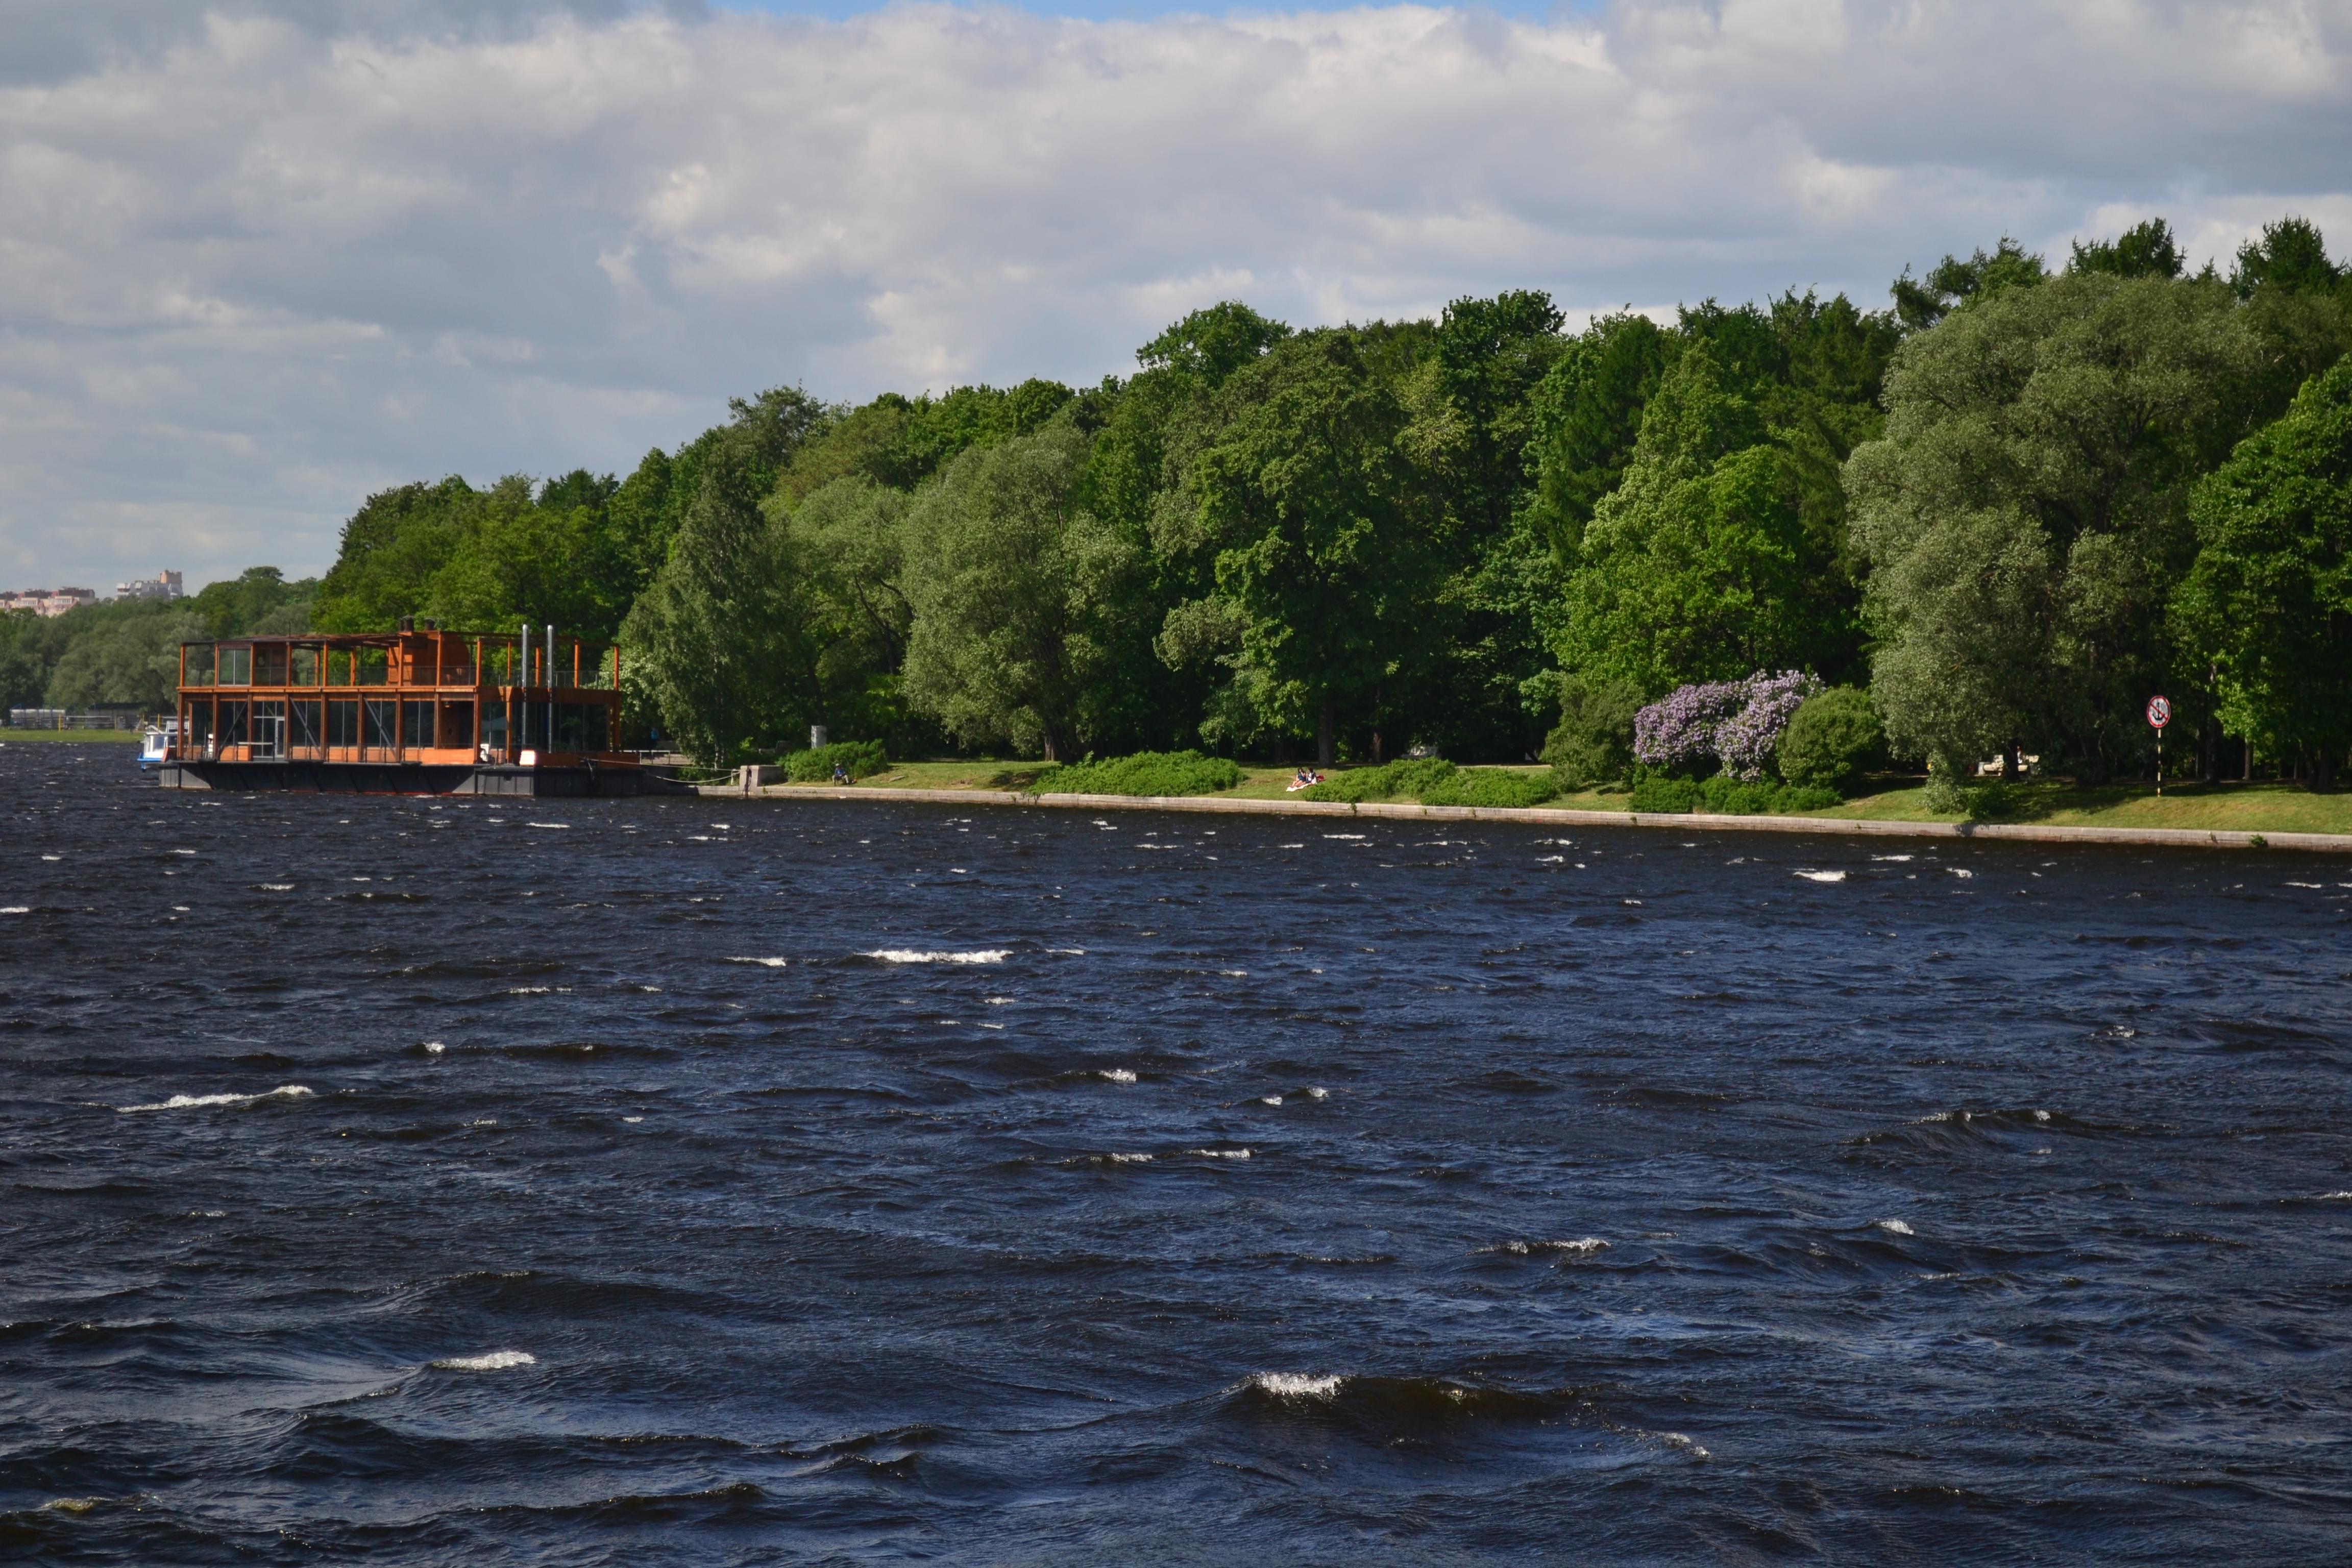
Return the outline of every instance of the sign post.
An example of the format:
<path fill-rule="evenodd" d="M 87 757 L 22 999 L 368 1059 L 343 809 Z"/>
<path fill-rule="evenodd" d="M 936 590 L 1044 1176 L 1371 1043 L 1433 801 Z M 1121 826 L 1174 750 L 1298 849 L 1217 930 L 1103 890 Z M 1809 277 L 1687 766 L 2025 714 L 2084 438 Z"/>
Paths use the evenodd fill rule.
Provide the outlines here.
<path fill-rule="evenodd" d="M 2171 708 L 2168 699 L 2160 694 L 2151 698 L 2147 706 L 2146 714 L 2148 722 L 2156 730 L 2157 759 L 2157 795 L 2161 798 L 2163 787 L 2163 768 L 2162 738 L 2164 728 L 2168 725 L 2171 716 Z"/>

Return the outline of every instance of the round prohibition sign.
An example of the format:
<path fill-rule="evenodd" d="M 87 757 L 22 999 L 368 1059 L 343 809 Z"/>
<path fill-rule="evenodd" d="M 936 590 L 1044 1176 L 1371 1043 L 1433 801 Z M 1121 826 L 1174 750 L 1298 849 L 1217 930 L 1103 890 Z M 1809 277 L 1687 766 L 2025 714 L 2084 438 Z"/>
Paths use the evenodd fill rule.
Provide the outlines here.
<path fill-rule="evenodd" d="M 2171 705 L 2166 697 L 2159 695 L 2152 698 L 2147 707 L 2146 713 L 2148 723 L 2159 731 L 2168 724 L 2172 715 Z"/>

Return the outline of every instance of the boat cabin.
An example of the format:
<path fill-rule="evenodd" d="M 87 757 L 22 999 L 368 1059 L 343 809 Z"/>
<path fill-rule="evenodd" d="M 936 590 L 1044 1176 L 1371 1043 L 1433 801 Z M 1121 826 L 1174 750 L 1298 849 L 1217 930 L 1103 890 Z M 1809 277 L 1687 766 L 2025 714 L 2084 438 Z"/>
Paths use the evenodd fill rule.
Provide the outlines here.
<path fill-rule="evenodd" d="M 181 645 L 177 720 L 169 746 L 171 761 L 185 763 L 403 766 L 635 767 L 635 754 L 619 749 L 620 647 L 538 633 L 468 634 L 404 621 L 400 631 L 378 634 L 254 637 Z"/>

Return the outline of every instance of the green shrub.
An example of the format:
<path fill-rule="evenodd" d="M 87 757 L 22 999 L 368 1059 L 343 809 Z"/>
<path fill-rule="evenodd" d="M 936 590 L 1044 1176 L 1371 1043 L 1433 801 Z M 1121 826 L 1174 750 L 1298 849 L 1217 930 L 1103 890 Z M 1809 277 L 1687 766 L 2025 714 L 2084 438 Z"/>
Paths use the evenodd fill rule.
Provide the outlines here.
<path fill-rule="evenodd" d="M 1052 766 L 1039 774 L 1031 788 L 1036 794 L 1091 794 L 1143 796 L 1201 795 L 1232 788 L 1242 782 L 1244 772 L 1235 763 L 1189 750 L 1176 752 L 1139 752 L 1119 758 Z"/>
<path fill-rule="evenodd" d="M 1839 686 L 1809 698 L 1796 710 L 1779 742 L 1777 760 L 1781 777 L 1790 784 L 1849 793 L 1858 785 L 1865 770 L 1883 763 L 1885 749 L 1885 734 L 1866 691 L 1854 688 Z"/>
<path fill-rule="evenodd" d="M 1463 805 L 1490 807 L 1525 807 L 1538 805 L 1559 794 L 1555 776 L 1549 773 L 1530 773 L 1496 768 L 1463 769 L 1419 792 L 1420 803 L 1430 805 Z"/>
<path fill-rule="evenodd" d="M 1628 682 L 1571 672 L 1561 678 L 1561 721 L 1548 736 L 1541 758 L 1552 765 L 1560 788 L 1580 789 L 1622 780 L 1632 767 L 1635 717 L 1643 701 L 1641 689 Z"/>
<path fill-rule="evenodd" d="M 836 763 L 845 768 L 853 780 L 885 772 L 888 765 L 884 744 L 877 741 L 836 742 L 819 749 L 796 751 L 780 759 L 788 779 L 797 783 L 830 782 Z"/>
<path fill-rule="evenodd" d="M 1664 774 L 1646 773 L 1636 778 L 1631 795 L 1630 810 L 1639 813 L 1686 813 L 1696 808 L 1700 797 L 1700 786 L 1696 781 Z"/>
<path fill-rule="evenodd" d="M 1453 779 L 1458 771 L 1452 762 L 1437 758 L 1406 759 L 1374 767 L 1351 769 L 1328 777 L 1324 782 L 1300 793 L 1300 799 L 1357 803 L 1394 798 L 1401 795 L 1417 796 Z"/>
<path fill-rule="evenodd" d="M 1833 790 L 1817 786 L 1793 786 L 1768 781 L 1747 782 L 1724 774 L 1699 781 L 1654 773 L 1638 778 L 1632 792 L 1631 810 L 1646 813 L 1683 813 L 1696 810 L 1716 815 L 1744 816 L 1781 815 L 1820 810 L 1838 805 L 1842 797 Z"/>
<path fill-rule="evenodd" d="M 1788 814 L 1823 809 L 1837 805 L 1842 798 L 1836 790 L 1813 785 L 1799 786 L 1766 781 L 1746 782 L 1724 775 L 1703 781 L 1698 787 L 1699 808 L 1713 814 L 1749 816 Z"/>

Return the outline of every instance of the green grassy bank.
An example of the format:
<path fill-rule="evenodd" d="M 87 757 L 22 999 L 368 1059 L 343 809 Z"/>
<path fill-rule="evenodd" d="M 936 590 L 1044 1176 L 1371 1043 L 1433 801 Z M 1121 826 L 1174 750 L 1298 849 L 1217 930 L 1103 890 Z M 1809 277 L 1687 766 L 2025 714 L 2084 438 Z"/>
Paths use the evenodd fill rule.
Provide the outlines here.
<path fill-rule="evenodd" d="M 2104 827 L 2352 834 L 2352 792 L 2318 795 L 2294 784 L 2270 783 L 2222 784 L 2168 783 L 2160 798 L 2151 784 L 2137 782 L 2088 787 L 2060 781 L 1972 789 L 1970 820 Z M 1045 763 L 988 761 L 894 762 L 885 771 L 861 780 L 857 787 L 958 791 L 1030 791 L 1045 770 Z M 1960 816 L 1929 810 L 1917 780 L 1882 777 L 1836 806 L 1795 815 L 1830 819 L 1918 822 L 1958 821 Z M 1285 799 L 1294 768 L 1244 765 L 1240 784 L 1216 794 L 1224 797 Z M 1566 792 L 1544 803 L 1547 807 L 1621 813 L 1632 810 L 1628 795 L 1622 790 Z M 1549 772 L 1539 766 L 1498 770 L 1537 775 Z"/>
<path fill-rule="evenodd" d="M 141 732 L 111 730 L 49 730 L 8 728 L 0 730 L 0 744 L 69 742 L 136 744 L 141 739 Z"/>

